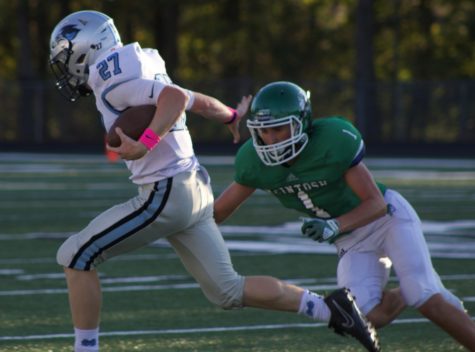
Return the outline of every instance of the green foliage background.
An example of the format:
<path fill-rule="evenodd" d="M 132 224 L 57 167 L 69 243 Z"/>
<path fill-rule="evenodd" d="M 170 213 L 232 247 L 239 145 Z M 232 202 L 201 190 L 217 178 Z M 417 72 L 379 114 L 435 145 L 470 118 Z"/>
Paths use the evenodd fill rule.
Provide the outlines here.
<path fill-rule="evenodd" d="M 233 106 L 243 94 L 252 94 L 262 85 L 274 80 L 291 80 L 311 90 L 315 117 L 342 113 L 354 120 L 368 141 L 380 143 L 473 143 L 475 135 L 475 3 L 471 0 L 275 0 L 142 0 L 133 2 L 126 0 L 0 0 L 0 98 L 4 104 L 0 127 L 0 144 L 29 143 L 36 146 L 61 144 L 94 143 L 101 139 L 101 130 L 92 100 L 84 100 L 75 106 L 67 103 L 54 90 L 47 64 L 49 36 L 56 23 L 63 17 L 74 11 L 89 9 L 105 12 L 114 19 L 125 43 L 138 41 L 145 47 L 157 47 L 165 60 L 170 76 L 180 85 L 216 96 Z M 197 131 L 197 142 L 228 141 L 228 137 L 210 123 L 204 127 L 199 120 L 190 122 L 190 129 Z"/>

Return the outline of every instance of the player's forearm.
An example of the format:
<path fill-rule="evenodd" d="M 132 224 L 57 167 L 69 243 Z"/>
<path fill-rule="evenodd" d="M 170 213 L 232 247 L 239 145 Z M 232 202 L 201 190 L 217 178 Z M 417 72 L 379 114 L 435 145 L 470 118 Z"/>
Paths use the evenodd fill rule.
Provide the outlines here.
<path fill-rule="evenodd" d="M 163 89 L 157 101 L 157 108 L 154 117 L 149 126 L 156 134 L 162 137 L 170 130 L 184 112 L 189 98 L 188 95 L 181 90 L 171 86 L 170 86 Z"/>
<path fill-rule="evenodd" d="M 224 211 L 223 209 L 214 207 L 214 217 L 215 221 L 217 224 L 221 224 L 223 222 L 232 214 L 234 210 Z"/>
<path fill-rule="evenodd" d="M 227 187 L 219 197 L 215 200 L 214 205 L 214 215 L 215 221 L 219 224 L 224 221 L 236 211 L 251 195 L 255 190 L 255 189 L 233 182 Z"/>
<path fill-rule="evenodd" d="M 345 232 L 353 230 L 357 228 L 368 224 L 385 215 L 387 211 L 387 205 L 382 197 L 376 198 L 370 198 L 364 201 L 358 206 L 349 212 L 338 217 L 335 219 L 338 221 L 340 228 L 340 232 Z"/>
<path fill-rule="evenodd" d="M 385 200 L 373 178 L 370 172 L 363 162 L 361 162 L 350 169 L 349 168 L 345 174 L 345 180 L 347 184 L 358 197 L 361 201 L 359 205 L 347 213 L 337 218 L 340 226 L 340 232 L 350 231 L 367 224 L 386 214 L 387 208 Z"/>
<path fill-rule="evenodd" d="M 214 120 L 218 122 L 225 123 L 230 121 L 233 117 L 233 113 L 230 108 L 221 102 L 217 99 L 200 93 L 194 92 L 194 102 L 190 110 L 192 112 L 200 115 L 206 118 Z"/>
<path fill-rule="evenodd" d="M 239 201 L 236 201 L 230 194 L 225 191 L 215 200 L 214 205 L 214 217 L 216 224 L 220 224 L 223 222 L 235 212 L 240 205 Z"/>

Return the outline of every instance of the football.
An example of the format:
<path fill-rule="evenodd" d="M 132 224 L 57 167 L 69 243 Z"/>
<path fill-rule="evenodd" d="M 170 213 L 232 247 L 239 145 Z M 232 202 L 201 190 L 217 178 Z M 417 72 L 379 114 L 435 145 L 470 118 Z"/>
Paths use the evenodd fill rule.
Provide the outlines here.
<path fill-rule="evenodd" d="M 110 129 L 106 136 L 106 143 L 113 147 L 118 147 L 121 143 L 120 138 L 115 131 L 115 127 L 120 127 L 125 134 L 134 140 L 138 140 L 142 133 L 149 125 L 154 115 L 156 109 L 156 105 L 142 105 L 128 108 L 120 114 Z"/>

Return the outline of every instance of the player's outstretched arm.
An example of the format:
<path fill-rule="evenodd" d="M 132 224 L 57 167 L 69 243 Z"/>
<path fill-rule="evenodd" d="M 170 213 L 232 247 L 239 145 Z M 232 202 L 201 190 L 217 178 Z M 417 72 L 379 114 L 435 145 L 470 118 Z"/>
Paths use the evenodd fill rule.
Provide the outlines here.
<path fill-rule="evenodd" d="M 193 92 L 194 96 L 194 102 L 190 109 L 191 112 L 198 114 L 206 118 L 211 119 L 226 124 L 233 136 L 233 142 L 236 143 L 240 140 L 239 126 L 240 120 L 244 117 L 248 110 L 252 97 L 251 95 L 242 97 L 242 99 L 235 109 L 227 106 L 217 99 L 213 97 L 197 92 Z"/>
<path fill-rule="evenodd" d="M 383 196 L 377 186 L 370 172 L 364 164 L 365 163 L 361 162 L 348 170 L 345 174 L 345 181 L 356 195 L 360 198 L 361 203 L 351 211 L 336 218 L 340 226 L 340 232 L 346 232 L 365 225 L 385 215 L 387 211 L 387 206 Z"/>
<path fill-rule="evenodd" d="M 233 182 L 227 187 L 215 201 L 214 206 L 214 216 L 216 223 L 220 223 L 227 219 L 255 190 L 255 189 Z"/>

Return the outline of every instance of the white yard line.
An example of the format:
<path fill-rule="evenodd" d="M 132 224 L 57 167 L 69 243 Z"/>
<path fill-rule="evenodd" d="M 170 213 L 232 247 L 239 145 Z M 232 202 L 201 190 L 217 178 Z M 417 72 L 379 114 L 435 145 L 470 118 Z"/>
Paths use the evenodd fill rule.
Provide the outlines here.
<path fill-rule="evenodd" d="M 294 253 L 317 254 L 336 254 L 335 247 L 326 243 L 309 245 L 308 239 L 304 238 L 300 235 L 300 222 L 290 222 L 275 226 L 219 226 L 226 239 L 226 244 L 230 250 L 252 253 L 268 253 L 277 254 Z M 446 221 L 422 221 L 422 227 L 426 235 L 431 256 L 435 258 L 470 259 L 475 258 L 475 241 L 472 235 L 467 235 L 475 229 L 475 220 Z M 39 232 L 37 233 L 11 234 L 0 234 L 0 241 L 12 241 L 42 239 L 65 239 L 72 233 L 51 233 Z M 169 246 L 167 242 L 162 239 L 152 244 L 156 246 Z M 236 240 L 228 237 L 235 236 L 250 236 L 245 240 Z M 0 264 L 6 264 L 5 259 L 0 259 Z M 456 235 L 457 240 L 447 241 Z M 25 259 L 24 263 L 31 263 L 31 260 Z M 16 259 L 8 259 L 10 264 Z"/>
<path fill-rule="evenodd" d="M 326 327 L 327 323 L 302 323 L 300 324 L 280 324 L 258 325 L 246 325 L 240 326 L 218 327 L 198 328 L 176 329 L 145 330 L 113 331 L 104 331 L 100 333 L 100 337 L 129 336 L 160 335 L 186 334 L 205 333 L 227 332 L 240 331 L 271 330 L 282 329 L 313 328 L 319 328 Z M 71 333 L 61 333 L 59 334 L 31 335 L 19 336 L 1 336 L 0 341 L 15 341 L 44 340 L 66 338 L 71 338 L 75 336 Z M 429 323 L 428 319 L 420 318 L 409 318 L 407 319 L 398 319 L 391 323 L 394 324 L 404 324 Z"/>
<path fill-rule="evenodd" d="M 108 283 L 106 278 L 102 289 L 103 292 L 129 292 L 146 291 L 169 290 L 199 289 L 199 285 L 195 282 L 190 282 L 141 285 L 130 285 L 133 283 L 141 282 L 162 281 L 166 278 L 162 276 L 148 276 L 144 277 L 129 277 L 117 278 Z M 284 280 L 297 285 L 304 286 L 309 289 L 320 291 L 337 289 L 336 278 L 310 278 L 284 279 Z M 42 289 L 8 290 L 0 290 L 0 297 L 8 297 L 42 295 L 67 294 L 67 288 L 44 288 Z M 475 274 L 457 274 L 455 275 L 444 275 L 440 277 L 444 281 L 462 281 L 475 279 Z M 169 280 L 182 279 L 182 275 L 169 276 Z M 461 299 L 465 301 L 470 302 L 474 301 L 474 297 L 468 296 Z M 397 281 L 396 277 L 391 277 L 391 281 Z M 125 285 L 113 285 L 121 282 Z M 63 280 L 63 278 L 57 277 L 57 279 Z M 106 286 L 112 284 L 113 286 Z"/>
<path fill-rule="evenodd" d="M 412 167 L 419 168 L 422 166 L 433 168 L 475 168 L 475 159 L 471 158 L 385 158 L 367 157 L 365 159 L 367 164 L 382 167 L 387 167 L 391 168 L 398 167 Z M 69 154 L 41 153 L 2 152 L 0 152 L 0 162 L 37 162 L 35 163 L 44 162 L 91 163 L 101 163 L 108 162 L 104 154 Z M 224 156 L 199 155 L 197 156 L 201 163 L 212 165 L 234 165 L 234 155 Z"/>

